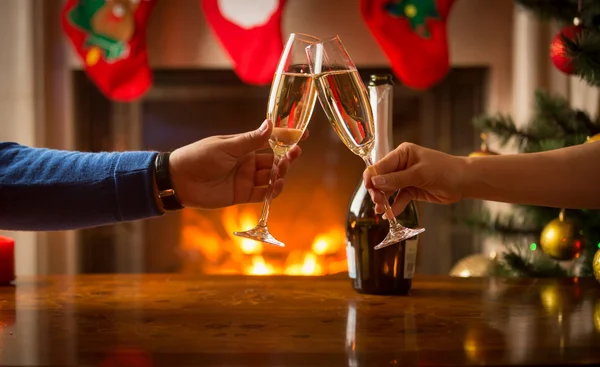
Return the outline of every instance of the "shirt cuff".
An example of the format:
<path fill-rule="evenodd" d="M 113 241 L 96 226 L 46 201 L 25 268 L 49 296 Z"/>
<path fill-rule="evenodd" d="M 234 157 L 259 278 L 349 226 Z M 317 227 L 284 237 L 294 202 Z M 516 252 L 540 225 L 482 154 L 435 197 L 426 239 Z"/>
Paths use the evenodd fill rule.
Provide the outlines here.
<path fill-rule="evenodd" d="M 158 153 L 156 152 L 125 152 L 120 154 L 114 170 L 114 174 L 115 190 L 118 204 L 116 216 L 118 220 L 125 221 L 135 220 L 160 216 L 164 214 L 157 205 L 154 190 L 154 161 Z"/>

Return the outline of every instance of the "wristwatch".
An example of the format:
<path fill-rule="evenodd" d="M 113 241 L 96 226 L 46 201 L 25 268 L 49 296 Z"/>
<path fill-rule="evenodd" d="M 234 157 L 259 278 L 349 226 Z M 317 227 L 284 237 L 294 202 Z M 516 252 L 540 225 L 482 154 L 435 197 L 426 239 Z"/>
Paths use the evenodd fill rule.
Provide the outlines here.
<path fill-rule="evenodd" d="M 172 186 L 169 168 L 169 162 L 170 152 L 160 152 L 155 159 L 155 177 L 158 190 L 158 196 L 162 203 L 163 207 L 166 211 L 174 211 L 183 209 L 183 207 L 179 201 L 176 192 Z"/>

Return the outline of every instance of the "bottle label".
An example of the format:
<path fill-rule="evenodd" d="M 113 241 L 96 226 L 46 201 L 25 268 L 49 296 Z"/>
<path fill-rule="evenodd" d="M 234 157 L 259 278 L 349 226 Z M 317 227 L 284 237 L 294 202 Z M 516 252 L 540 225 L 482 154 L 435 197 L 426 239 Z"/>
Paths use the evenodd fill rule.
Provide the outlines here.
<path fill-rule="evenodd" d="M 410 240 L 406 240 L 405 245 L 404 273 L 404 279 L 412 279 L 414 275 L 416 263 L 417 247 L 418 239 L 412 239 Z"/>
<path fill-rule="evenodd" d="M 351 279 L 355 279 L 356 277 L 356 273 L 355 254 L 354 247 L 349 245 L 346 248 L 347 257 L 348 265 L 348 274 Z"/>

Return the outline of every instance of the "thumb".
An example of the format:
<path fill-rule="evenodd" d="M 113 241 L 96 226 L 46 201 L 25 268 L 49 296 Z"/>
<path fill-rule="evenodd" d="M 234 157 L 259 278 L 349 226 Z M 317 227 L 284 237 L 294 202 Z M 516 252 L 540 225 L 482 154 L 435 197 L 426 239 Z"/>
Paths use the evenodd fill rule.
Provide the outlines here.
<path fill-rule="evenodd" d="M 363 178 L 367 188 L 373 188 L 373 183 L 372 179 L 373 177 L 387 174 L 398 171 L 400 168 L 404 168 L 405 161 L 406 159 L 404 155 L 400 154 L 399 148 L 386 155 L 378 161 L 371 166 L 367 167 L 363 174 Z M 395 189 L 390 191 L 396 191 Z"/>
<path fill-rule="evenodd" d="M 223 147 L 230 155 L 237 157 L 241 157 L 248 153 L 268 147 L 268 143 L 272 130 L 273 126 L 271 121 L 267 119 L 261 125 L 258 129 L 251 131 L 235 135 L 225 139 L 223 142 Z"/>
<path fill-rule="evenodd" d="M 416 169 L 410 168 L 409 169 L 401 171 L 380 175 L 373 176 L 371 179 L 373 186 L 377 189 L 388 192 L 400 190 L 407 187 L 418 187 L 418 175 Z"/>

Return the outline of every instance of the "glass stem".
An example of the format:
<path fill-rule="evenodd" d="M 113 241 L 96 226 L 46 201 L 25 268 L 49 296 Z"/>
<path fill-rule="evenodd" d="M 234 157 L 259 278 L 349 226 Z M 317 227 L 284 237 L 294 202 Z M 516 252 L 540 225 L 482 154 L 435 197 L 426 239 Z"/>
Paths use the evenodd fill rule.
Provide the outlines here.
<path fill-rule="evenodd" d="M 266 195 L 261 215 L 258 226 L 265 227 L 267 226 L 267 222 L 270 210 L 270 207 L 273 195 L 274 189 L 274 185 L 276 181 L 278 173 L 278 166 L 280 162 L 283 157 L 283 155 L 274 154 L 274 161 L 271 170 L 270 178 Z"/>
<path fill-rule="evenodd" d="M 384 199 L 384 204 L 385 212 L 387 219 L 390 223 L 390 229 L 394 229 L 396 227 L 400 225 L 397 221 L 389 204 L 389 200 L 385 193 L 383 191 L 379 190 L 378 191 L 383 195 Z M 367 156 L 363 158 L 363 159 L 367 167 L 372 167 L 373 163 L 371 157 Z M 378 174 L 377 173 L 374 168 L 372 168 L 373 172 L 373 173 Z"/>

